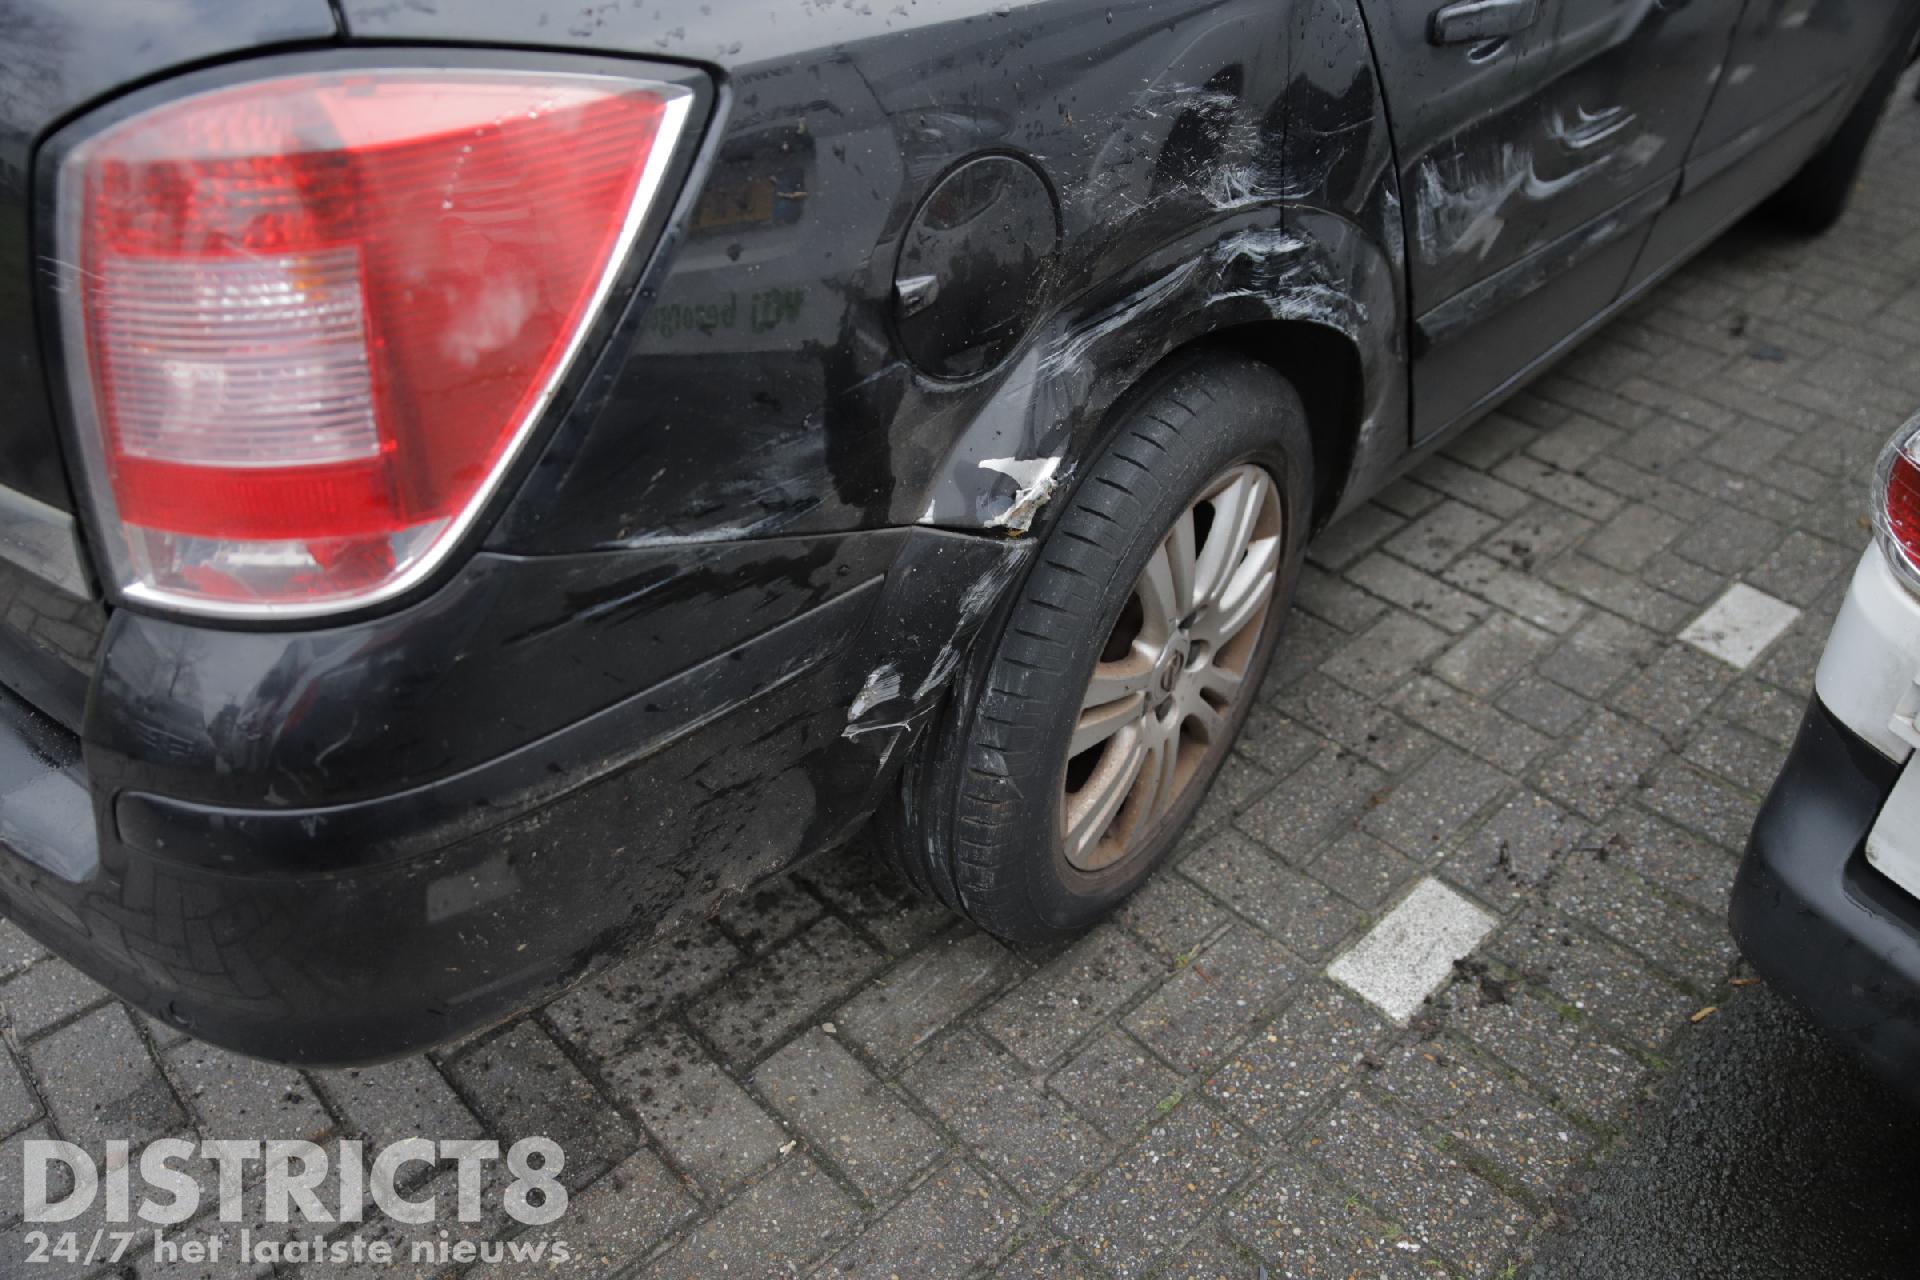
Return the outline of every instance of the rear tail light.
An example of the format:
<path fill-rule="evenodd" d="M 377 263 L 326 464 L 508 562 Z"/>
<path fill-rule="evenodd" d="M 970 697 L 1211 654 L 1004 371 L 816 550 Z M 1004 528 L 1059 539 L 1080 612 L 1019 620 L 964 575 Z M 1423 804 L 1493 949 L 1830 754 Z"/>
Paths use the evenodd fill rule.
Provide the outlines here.
<path fill-rule="evenodd" d="M 1876 472 L 1874 514 L 1876 531 L 1883 553 L 1907 586 L 1920 592 L 1920 414 L 1903 425 L 1881 455 Z"/>
<path fill-rule="evenodd" d="M 129 598 L 214 614 L 277 618 L 347 608 L 389 596 L 426 576 L 471 522 L 550 398 L 617 273 L 669 161 L 691 99 L 683 87 L 593 75 L 397 69 L 295 75 L 202 93 L 133 116 L 75 146 L 60 169 L 60 258 L 71 272 L 61 302 L 88 480 L 115 585 Z"/>

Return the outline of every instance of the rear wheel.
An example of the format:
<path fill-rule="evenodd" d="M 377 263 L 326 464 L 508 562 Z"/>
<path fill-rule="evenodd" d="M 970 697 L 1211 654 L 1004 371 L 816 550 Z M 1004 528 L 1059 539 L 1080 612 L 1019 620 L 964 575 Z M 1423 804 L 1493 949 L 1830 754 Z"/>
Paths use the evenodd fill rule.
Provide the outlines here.
<path fill-rule="evenodd" d="M 908 875 L 995 934 L 1018 940 L 1047 940 L 1078 932 L 1120 903 L 1172 850 L 1222 763 L 1248 712 L 1277 639 L 1301 558 L 1310 510 L 1310 445 L 1298 397 L 1279 374 L 1243 359 L 1208 354 L 1183 357 L 1134 396 L 1048 534 L 998 634 L 977 657 L 977 698 L 955 700 L 922 742 L 881 838 Z"/>

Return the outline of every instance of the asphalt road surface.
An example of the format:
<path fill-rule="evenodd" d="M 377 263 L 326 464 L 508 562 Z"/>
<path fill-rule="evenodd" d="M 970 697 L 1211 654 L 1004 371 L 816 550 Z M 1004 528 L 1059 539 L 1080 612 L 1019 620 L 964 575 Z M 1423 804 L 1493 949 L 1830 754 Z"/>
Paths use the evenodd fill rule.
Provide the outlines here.
<path fill-rule="evenodd" d="M 1629 1141 L 1594 1171 L 1588 1192 L 1574 1203 L 1567 1224 L 1543 1243 L 1528 1274 L 1536 1280 L 1600 1280 L 1845 1277 L 1849 1280 L 1920 1276 L 1920 1113 L 1863 1070 L 1782 999 L 1758 984 L 1741 990 L 1690 1036 Z"/>

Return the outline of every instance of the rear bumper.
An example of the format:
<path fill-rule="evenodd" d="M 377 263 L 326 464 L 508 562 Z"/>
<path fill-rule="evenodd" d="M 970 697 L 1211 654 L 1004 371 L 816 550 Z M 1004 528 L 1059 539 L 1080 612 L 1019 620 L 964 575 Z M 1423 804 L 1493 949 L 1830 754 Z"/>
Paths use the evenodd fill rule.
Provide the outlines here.
<path fill-rule="evenodd" d="M 1775 989 L 1787 995 L 1901 1089 L 1920 1098 L 1920 903 L 1867 864 L 1863 844 L 1902 768 L 1840 722 L 1817 696 L 1811 701 L 1786 762 L 1758 815 L 1734 889 L 1730 924 L 1742 953 Z"/>
<path fill-rule="evenodd" d="M 924 531 L 892 538 L 886 570 L 739 642 L 709 636 L 717 652 L 676 674 L 517 748 L 450 773 L 337 804 L 235 806 L 112 781 L 165 779 L 178 771 L 128 768 L 117 755 L 63 733 L 9 697 L 0 711 L 0 906 L 25 928 L 120 996 L 198 1037 L 254 1056 L 307 1064 L 364 1063 L 440 1043 L 545 999 L 634 941 L 849 835 L 872 809 L 910 737 L 942 694 L 942 680 L 1028 551 L 1021 543 Z M 861 697 L 884 665 L 894 698 Z"/>

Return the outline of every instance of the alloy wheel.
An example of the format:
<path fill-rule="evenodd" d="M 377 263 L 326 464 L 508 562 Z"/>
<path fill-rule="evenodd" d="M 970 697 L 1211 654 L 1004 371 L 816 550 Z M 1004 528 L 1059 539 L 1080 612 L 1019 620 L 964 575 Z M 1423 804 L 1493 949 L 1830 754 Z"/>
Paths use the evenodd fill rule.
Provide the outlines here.
<path fill-rule="evenodd" d="M 1241 463 L 1218 475 L 1174 522 L 1141 573 L 1089 679 L 1067 755 L 1062 812 L 1065 857 L 1080 872 L 1097 872 L 1124 860 L 1187 794 L 1211 754 L 1225 750 L 1231 709 L 1249 686 L 1249 664 L 1271 611 L 1284 539 L 1284 510 L 1274 478 L 1262 467 Z"/>

